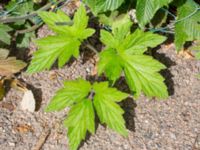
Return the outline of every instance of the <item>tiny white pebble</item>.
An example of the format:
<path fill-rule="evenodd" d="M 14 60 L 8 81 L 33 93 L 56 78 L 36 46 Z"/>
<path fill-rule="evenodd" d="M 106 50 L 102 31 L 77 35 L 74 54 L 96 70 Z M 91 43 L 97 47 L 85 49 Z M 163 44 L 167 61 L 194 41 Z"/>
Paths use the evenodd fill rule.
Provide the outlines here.
<path fill-rule="evenodd" d="M 86 72 L 89 73 L 92 71 L 88 68 L 86 68 Z"/>
<path fill-rule="evenodd" d="M 15 145 L 15 143 L 10 142 L 8 143 L 10 147 L 11 146 L 14 147 Z"/>

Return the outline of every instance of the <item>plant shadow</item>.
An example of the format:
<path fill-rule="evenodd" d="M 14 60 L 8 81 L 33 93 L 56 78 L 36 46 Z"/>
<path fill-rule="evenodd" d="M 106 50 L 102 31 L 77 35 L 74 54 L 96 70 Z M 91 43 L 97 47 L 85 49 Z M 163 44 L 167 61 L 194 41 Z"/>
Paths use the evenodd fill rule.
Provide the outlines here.
<path fill-rule="evenodd" d="M 122 102 L 121 103 L 122 109 L 125 110 L 124 116 L 123 114 L 125 120 L 127 129 L 133 132 L 135 132 L 136 131 L 135 126 L 135 118 L 136 116 L 135 109 L 137 106 L 136 102 L 131 98 L 128 98 Z"/>
<path fill-rule="evenodd" d="M 126 126 L 127 129 L 131 131 L 135 132 L 135 119 L 136 115 L 135 110 L 137 106 L 137 105 L 134 99 L 129 97 L 127 98 L 121 102 L 120 103 L 121 108 L 124 110 L 124 114 L 123 116 L 125 120 Z M 115 87 L 119 90 L 126 93 L 131 93 L 124 77 L 122 77 L 115 83 Z"/>
<path fill-rule="evenodd" d="M 39 111 L 40 107 L 41 107 L 42 99 L 42 90 L 39 88 L 37 88 L 30 84 L 27 84 L 27 88 L 33 92 L 34 97 L 36 101 L 36 107 L 35 111 Z"/>
<path fill-rule="evenodd" d="M 165 81 L 164 81 L 167 87 L 168 92 L 169 96 L 175 95 L 174 94 L 174 86 L 173 75 L 170 70 L 170 67 L 174 66 L 177 64 L 173 61 L 167 56 L 163 53 L 158 53 L 158 51 L 156 50 L 152 50 L 152 56 L 160 62 L 166 66 L 166 69 L 160 71 L 161 75 L 165 78 Z"/>
<path fill-rule="evenodd" d="M 79 150 L 86 142 L 87 144 L 87 140 L 88 142 L 92 135 L 92 134 L 87 131 L 86 135 L 84 140 L 82 140 L 78 148 Z M 95 131 L 96 133 L 98 126 L 101 124 L 102 126 L 101 122 L 100 124 L 100 121 L 96 113 L 95 114 Z M 106 127 L 104 124 L 103 125 L 104 127 Z"/>

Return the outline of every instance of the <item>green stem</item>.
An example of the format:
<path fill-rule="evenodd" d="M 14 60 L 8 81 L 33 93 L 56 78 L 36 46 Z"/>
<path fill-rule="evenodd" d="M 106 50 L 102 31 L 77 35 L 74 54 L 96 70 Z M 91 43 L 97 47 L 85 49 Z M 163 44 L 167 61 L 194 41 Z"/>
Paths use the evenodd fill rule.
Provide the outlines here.
<path fill-rule="evenodd" d="M 41 23 L 39 24 L 37 24 L 33 26 L 30 28 L 25 29 L 21 30 L 17 30 L 15 34 L 15 35 L 22 34 L 34 31 L 35 30 L 41 26 L 43 24 Z"/>
<path fill-rule="evenodd" d="M 86 45 L 85 43 L 85 47 L 86 47 L 94 52 L 94 53 L 98 55 L 99 54 L 97 50 L 96 51 L 96 47 L 95 49 L 91 44 L 87 43 Z"/>
<path fill-rule="evenodd" d="M 50 7 L 51 9 L 52 3 L 49 3 L 47 4 L 38 10 L 37 11 L 33 11 L 33 12 L 27 15 L 24 15 L 16 17 L 1 17 L 0 19 L 0 23 L 9 23 L 18 21 L 28 19 L 32 17 L 37 16 L 38 12 L 48 10 Z M 59 0 L 59 1 L 54 4 L 54 5 L 58 5 L 60 3 L 66 1 L 64 0 Z"/>

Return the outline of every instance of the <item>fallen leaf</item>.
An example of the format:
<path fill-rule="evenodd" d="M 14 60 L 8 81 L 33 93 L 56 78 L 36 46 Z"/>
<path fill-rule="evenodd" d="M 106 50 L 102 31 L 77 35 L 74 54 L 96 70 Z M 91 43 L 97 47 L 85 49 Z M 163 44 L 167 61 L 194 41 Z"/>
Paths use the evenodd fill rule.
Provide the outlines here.
<path fill-rule="evenodd" d="M 96 64 L 91 73 L 92 76 L 94 76 L 98 74 L 97 68 L 97 65 Z"/>
<path fill-rule="evenodd" d="M 3 76 L 9 76 L 18 72 L 26 66 L 26 65 L 27 64 L 22 61 L 18 60 L 17 61 L 15 57 L 10 57 L 4 60 L 0 60 L 0 75 Z"/>
<path fill-rule="evenodd" d="M 179 51 L 178 55 L 186 59 L 193 59 L 194 57 L 194 56 L 190 51 L 186 50 L 182 50 L 180 51 Z"/>
<path fill-rule="evenodd" d="M 9 76 L 18 72 L 26 66 L 26 63 L 20 60 L 18 60 L 14 57 L 8 57 L 9 51 L 5 49 L 0 49 L 0 75 L 3 76 Z"/>
<path fill-rule="evenodd" d="M 18 126 L 14 127 L 14 130 L 20 133 L 34 132 L 32 131 L 34 131 L 32 127 L 30 125 L 24 124 L 19 124 L 21 125 L 16 125 Z"/>
<path fill-rule="evenodd" d="M 25 92 L 27 91 L 26 85 L 24 83 L 17 79 L 11 79 L 11 81 L 10 86 L 15 89 L 20 91 Z"/>
<path fill-rule="evenodd" d="M 36 104 L 34 96 L 31 90 L 28 90 L 24 92 L 24 94 L 23 98 L 21 102 L 21 109 L 23 110 L 27 110 L 31 112 L 34 112 L 36 107 Z"/>
<path fill-rule="evenodd" d="M 49 79 L 52 80 L 56 80 L 57 79 L 57 75 L 56 72 L 50 72 L 49 75 Z"/>

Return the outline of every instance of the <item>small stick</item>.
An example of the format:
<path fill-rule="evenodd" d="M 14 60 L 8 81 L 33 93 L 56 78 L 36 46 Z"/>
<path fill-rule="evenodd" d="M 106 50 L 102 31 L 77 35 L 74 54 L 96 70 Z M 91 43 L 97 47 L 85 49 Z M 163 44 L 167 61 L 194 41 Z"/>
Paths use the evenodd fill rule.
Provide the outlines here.
<path fill-rule="evenodd" d="M 21 34 L 22 34 L 34 31 L 35 30 L 41 26 L 43 24 L 41 23 L 39 24 L 34 25 L 30 28 L 25 29 L 21 30 L 17 30 L 16 33 L 16 35 Z"/>
<path fill-rule="evenodd" d="M 38 141 L 32 149 L 33 150 L 40 150 L 48 137 L 50 134 L 50 129 L 46 129 L 40 136 Z"/>

